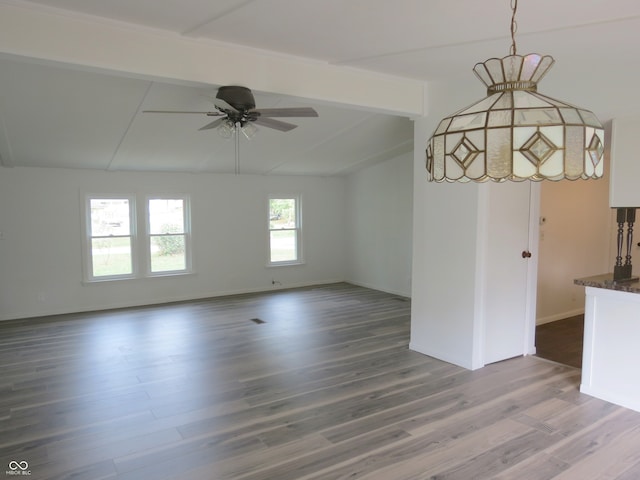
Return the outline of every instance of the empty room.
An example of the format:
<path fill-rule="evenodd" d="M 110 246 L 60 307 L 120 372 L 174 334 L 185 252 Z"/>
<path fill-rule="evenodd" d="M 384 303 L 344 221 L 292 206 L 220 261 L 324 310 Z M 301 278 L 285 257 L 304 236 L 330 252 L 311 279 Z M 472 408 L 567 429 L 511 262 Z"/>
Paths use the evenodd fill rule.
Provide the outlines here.
<path fill-rule="evenodd" d="M 7 478 L 112 480 L 213 479 L 245 480 L 412 479 L 640 479 L 640 397 L 633 345 L 640 293 L 630 258 L 640 252 L 633 237 L 640 173 L 629 154 L 640 115 L 637 91 L 640 6 L 627 0 L 597 1 L 578 7 L 575 0 L 531 2 L 508 0 L 442 2 L 311 0 L 148 1 L 0 0 L 0 460 Z M 536 352 L 536 328 L 570 316 L 582 319 L 586 347 L 579 363 L 567 364 Z"/>

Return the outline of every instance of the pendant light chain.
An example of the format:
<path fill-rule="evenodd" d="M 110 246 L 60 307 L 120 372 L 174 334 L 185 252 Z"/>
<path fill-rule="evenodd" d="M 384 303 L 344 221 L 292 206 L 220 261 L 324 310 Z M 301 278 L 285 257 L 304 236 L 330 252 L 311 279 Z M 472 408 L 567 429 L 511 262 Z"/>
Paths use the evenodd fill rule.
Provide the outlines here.
<path fill-rule="evenodd" d="M 235 174 L 238 175 L 240 174 L 240 136 L 239 138 L 240 132 L 240 124 L 238 121 L 235 125 L 235 132 L 234 130 L 235 138 Z"/>
<path fill-rule="evenodd" d="M 511 33 L 512 43 L 510 51 L 510 55 L 517 55 L 515 35 L 517 31 L 517 23 L 515 19 L 517 7 L 518 0 L 511 0 L 512 17 L 511 20 Z"/>

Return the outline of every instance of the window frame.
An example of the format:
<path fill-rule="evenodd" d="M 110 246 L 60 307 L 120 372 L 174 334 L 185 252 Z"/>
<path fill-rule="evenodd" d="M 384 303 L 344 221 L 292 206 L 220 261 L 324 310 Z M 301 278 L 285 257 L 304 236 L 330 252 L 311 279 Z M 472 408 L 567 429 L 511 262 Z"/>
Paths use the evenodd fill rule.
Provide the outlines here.
<path fill-rule="evenodd" d="M 81 193 L 84 211 L 82 217 L 83 240 L 82 245 L 83 269 L 83 279 L 85 283 L 92 283 L 149 278 L 187 275 L 193 273 L 193 256 L 190 196 L 185 194 L 170 194 L 100 193 L 85 193 Z M 99 237 L 92 236 L 91 213 L 91 206 L 92 200 L 113 200 L 116 199 L 129 200 L 129 230 L 131 241 L 131 254 L 132 270 L 130 274 L 103 275 L 98 276 L 94 275 L 93 263 L 94 261 L 92 240 Z M 151 272 L 151 254 L 150 201 L 155 199 L 179 199 L 183 201 L 183 219 L 185 250 L 185 269 L 155 272 Z"/>
<path fill-rule="evenodd" d="M 168 195 L 147 195 L 145 199 L 145 216 L 144 214 L 145 222 L 145 268 L 146 276 L 151 277 L 159 277 L 181 275 L 192 273 L 191 220 L 190 197 L 184 194 Z M 151 225 L 150 200 L 183 200 L 183 233 L 174 235 L 180 235 L 184 236 L 185 253 L 185 269 L 152 272 L 151 249 L 151 240 L 153 237 L 166 235 L 168 234 L 151 234 Z"/>
<path fill-rule="evenodd" d="M 89 282 L 95 282 L 130 279 L 138 277 L 138 244 L 136 206 L 135 196 L 127 194 L 86 194 L 84 202 L 84 240 L 83 244 L 85 280 Z M 110 275 L 94 275 L 94 269 L 93 240 L 96 238 L 109 238 L 113 236 L 92 236 L 92 215 L 91 204 L 93 200 L 127 200 L 129 203 L 129 236 L 117 236 L 116 238 L 125 237 L 130 237 L 131 273 Z"/>
<path fill-rule="evenodd" d="M 267 266 L 272 267 L 283 266 L 300 265 L 305 263 L 304 257 L 302 226 L 302 199 L 300 194 L 269 194 L 267 201 L 266 226 L 267 232 Z M 292 260 L 278 261 L 272 261 L 271 231 L 282 231 L 289 230 L 295 231 L 296 237 L 295 241 L 296 245 L 296 259 Z M 295 200 L 295 228 L 284 228 L 272 229 L 270 224 L 271 218 L 271 200 Z"/>

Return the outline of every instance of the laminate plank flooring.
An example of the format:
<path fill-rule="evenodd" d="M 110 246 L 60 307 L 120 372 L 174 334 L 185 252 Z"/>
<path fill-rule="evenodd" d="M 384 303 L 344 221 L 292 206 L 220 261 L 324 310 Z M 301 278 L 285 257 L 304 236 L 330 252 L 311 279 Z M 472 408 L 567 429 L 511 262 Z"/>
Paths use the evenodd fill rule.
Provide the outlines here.
<path fill-rule="evenodd" d="M 582 364 L 583 343 L 584 331 L 584 314 L 536 326 L 536 355 L 540 357 L 574 367 L 581 368 Z"/>
<path fill-rule="evenodd" d="M 408 350 L 411 301 L 389 294 L 342 283 L 315 287 L 118 310 L 9 321 L 0 323 L 0 457 L 8 478 L 30 471 L 32 479 L 141 480 L 320 480 L 343 479 L 394 480 L 461 479 L 640 479 L 640 414 L 579 393 L 580 370 L 535 357 L 520 357 L 471 371 Z"/>

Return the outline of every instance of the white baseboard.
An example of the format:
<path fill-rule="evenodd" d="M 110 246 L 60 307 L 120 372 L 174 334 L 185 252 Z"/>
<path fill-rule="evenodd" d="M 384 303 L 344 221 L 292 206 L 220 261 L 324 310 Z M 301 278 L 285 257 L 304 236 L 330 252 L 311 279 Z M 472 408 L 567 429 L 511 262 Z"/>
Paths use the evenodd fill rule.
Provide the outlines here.
<path fill-rule="evenodd" d="M 421 354 L 426 355 L 439 360 L 470 370 L 482 367 L 473 365 L 468 358 L 459 358 L 449 352 L 428 346 L 422 345 L 414 341 L 410 341 L 409 345 L 409 349 Z"/>
<path fill-rule="evenodd" d="M 640 413 L 640 402 L 636 395 L 627 395 L 619 393 L 613 393 L 605 389 L 595 388 L 584 383 L 580 384 L 580 392 L 606 401 L 635 411 Z"/>
<path fill-rule="evenodd" d="M 377 285 L 371 284 L 364 282 L 360 282 L 348 279 L 344 281 L 353 285 L 371 289 L 407 298 L 411 298 L 411 291 L 406 292 L 398 291 L 386 288 L 381 287 Z"/>
<path fill-rule="evenodd" d="M 152 306 L 185 301 L 189 301 L 233 295 L 243 294 L 258 293 L 281 290 L 310 287 L 345 282 L 345 280 L 339 279 L 329 279 L 325 280 L 312 282 L 300 282 L 281 285 L 276 285 L 271 288 L 266 288 L 262 287 L 241 289 L 214 291 L 216 292 L 202 293 L 193 295 L 185 294 L 152 299 L 148 298 L 136 301 L 105 303 L 79 307 L 70 306 L 44 309 L 35 309 L 32 311 L 15 313 L 8 315 L 0 315 L 0 321 L 16 320 L 30 318 L 79 313 L 126 308 Z"/>
<path fill-rule="evenodd" d="M 536 325 L 540 325 L 568 318 L 579 315 L 584 314 L 584 307 L 577 309 L 556 314 L 550 316 L 542 317 L 536 319 Z"/>

